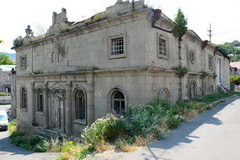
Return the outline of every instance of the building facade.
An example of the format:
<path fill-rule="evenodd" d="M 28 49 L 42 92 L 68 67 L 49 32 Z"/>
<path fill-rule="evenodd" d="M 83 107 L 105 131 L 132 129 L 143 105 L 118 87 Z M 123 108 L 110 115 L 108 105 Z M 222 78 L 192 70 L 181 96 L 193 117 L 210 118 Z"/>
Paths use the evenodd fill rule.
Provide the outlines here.
<path fill-rule="evenodd" d="M 175 23 L 158 9 L 154 10 L 145 6 L 143 1 L 137 1 L 133 3 L 118 0 L 116 4 L 108 8 L 103 12 L 81 22 L 68 22 L 65 8 L 58 14 L 54 12 L 52 18 L 52 24 L 46 34 L 41 37 L 34 37 L 29 26 L 26 30 L 26 37 L 22 39 L 20 45 L 14 47 L 17 53 L 16 92 L 16 104 L 18 127 L 30 129 L 36 128 L 49 129 L 69 134 L 79 134 L 83 128 L 108 113 L 123 114 L 127 108 L 137 104 L 146 104 L 158 98 L 166 99 L 174 103 L 182 99 L 192 99 L 200 95 L 211 94 L 218 91 L 218 83 L 229 89 L 229 58 L 222 53 L 209 42 L 202 40 L 194 31 L 190 30 L 184 35 L 182 43 L 182 54 L 180 60 L 178 53 L 178 42 L 171 32 Z M 177 71 L 172 69 L 180 64 L 189 70 L 183 77 L 176 76 Z"/>
<path fill-rule="evenodd" d="M 15 65 L 1 65 L 0 68 L 0 92 L 3 93 L 10 94 L 11 92 L 11 83 L 10 76 L 12 68 L 15 68 Z"/>

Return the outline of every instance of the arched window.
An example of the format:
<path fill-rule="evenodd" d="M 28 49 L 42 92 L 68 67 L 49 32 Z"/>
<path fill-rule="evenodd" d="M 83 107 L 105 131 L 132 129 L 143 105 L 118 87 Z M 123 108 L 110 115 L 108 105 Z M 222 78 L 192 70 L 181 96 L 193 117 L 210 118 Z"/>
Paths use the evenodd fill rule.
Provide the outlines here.
<path fill-rule="evenodd" d="M 125 104 L 125 98 L 122 92 L 118 90 L 117 90 L 113 92 L 111 98 L 111 109 L 114 114 L 119 115 L 123 115 L 125 112 L 126 107 Z"/>
<path fill-rule="evenodd" d="M 21 109 L 27 109 L 27 93 L 25 88 L 21 88 L 21 92 L 20 90 L 21 96 L 20 95 L 21 98 Z"/>
<path fill-rule="evenodd" d="M 44 109 L 43 102 L 43 91 L 40 87 L 37 91 L 37 111 L 39 112 L 43 112 L 43 107 Z"/>
<path fill-rule="evenodd" d="M 86 118 L 86 100 L 84 92 L 81 90 L 77 90 L 75 93 L 75 119 L 85 120 Z"/>
<path fill-rule="evenodd" d="M 192 99 L 196 98 L 197 94 L 197 83 L 194 81 L 192 81 L 190 85 L 190 99 Z"/>
<path fill-rule="evenodd" d="M 160 93 L 160 100 L 163 100 L 169 102 L 170 100 L 170 94 L 168 89 L 166 88 L 165 88 L 161 90 Z"/>

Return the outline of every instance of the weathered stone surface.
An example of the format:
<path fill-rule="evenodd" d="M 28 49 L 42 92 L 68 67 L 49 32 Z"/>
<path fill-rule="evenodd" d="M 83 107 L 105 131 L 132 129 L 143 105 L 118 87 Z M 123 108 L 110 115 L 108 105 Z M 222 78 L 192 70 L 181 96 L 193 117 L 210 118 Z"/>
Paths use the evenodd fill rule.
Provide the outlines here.
<path fill-rule="evenodd" d="M 183 78 L 179 79 L 172 68 L 179 66 L 178 51 L 178 43 L 175 37 L 169 32 L 165 31 L 160 28 L 165 28 L 171 30 L 174 24 L 163 14 L 160 15 L 160 19 L 156 22 L 157 27 L 152 26 L 152 17 L 154 13 L 151 9 L 144 8 L 143 1 L 137 1 L 133 11 L 131 3 L 118 1 L 116 5 L 108 8 L 106 12 L 101 13 L 101 17 L 105 14 L 104 20 L 100 18 L 98 21 L 86 21 L 73 24 L 67 23 L 66 10 L 59 14 L 54 13 L 53 25 L 51 26 L 47 36 L 36 40 L 22 46 L 15 48 L 17 53 L 17 111 L 19 126 L 30 128 L 32 127 L 31 120 L 36 119 L 36 125 L 68 133 L 79 134 L 82 128 L 110 112 L 113 102 L 111 98 L 114 90 L 119 89 L 124 94 L 126 107 L 130 107 L 137 104 L 146 104 L 161 96 L 163 90 L 169 92 L 165 92 L 171 102 L 177 102 L 181 94 L 183 99 L 188 99 L 192 96 L 204 95 L 213 93 L 217 91 L 217 80 L 215 76 L 217 68 L 216 63 L 218 58 L 221 64 L 218 72 L 222 85 L 229 89 L 229 59 L 215 49 L 211 42 L 204 46 L 202 41 L 193 31 L 189 31 L 183 38 L 182 45 L 182 66 L 186 67 L 190 70 Z M 80 89 L 84 92 L 86 103 L 86 120 L 80 121 L 75 119 L 76 114 L 75 107 L 77 102 L 75 92 Z M 37 106 L 32 89 L 44 88 L 44 113 L 38 113 L 34 111 Z M 111 55 L 111 39 L 122 37 L 124 44 L 124 54 L 115 56 Z M 158 40 L 160 36 L 166 40 L 166 56 L 160 56 L 158 53 Z M 25 86 L 27 93 L 27 110 L 21 110 L 21 96 L 20 89 Z M 27 56 L 27 67 L 23 69 L 20 68 L 19 58 L 24 56 Z M 58 30 L 53 28 L 63 23 L 69 27 L 68 30 Z M 195 62 L 190 61 L 190 51 L 194 50 L 195 56 Z M 54 108 L 61 106 L 61 114 L 56 115 Z M 203 71 L 208 73 L 205 77 L 200 77 Z M 212 55 L 212 67 L 210 67 L 209 59 Z M 182 85 L 182 93 L 179 91 L 180 81 Z M 61 97 L 55 94 L 61 92 Z M 60 97 L 61 102 L 55 98 Z M 120 11 L 126 9 L 126 13 Z"/>

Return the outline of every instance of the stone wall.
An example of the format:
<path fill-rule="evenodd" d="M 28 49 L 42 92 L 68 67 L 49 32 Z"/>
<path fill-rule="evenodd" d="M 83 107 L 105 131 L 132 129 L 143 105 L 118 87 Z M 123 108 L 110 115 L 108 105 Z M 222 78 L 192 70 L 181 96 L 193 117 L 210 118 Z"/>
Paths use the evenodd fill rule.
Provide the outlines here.
<path fill-rule="evenodd" d="M 123 93 L 126 107 L 130 107 L 139 104 L 147 104 L 154 100 L 164 97 L 173 103 L 185 99 L 191 99 L 201 95 L 211 94 L 217 92 L 216 67 L 216 62 L 219 58 L 221 63 L 220 74 L 222 83 L 227 89 L 229 86 L 229 59 L 216 49 L 211 43 L 201 40 L 195 32 L 190 30 L 185 35 L 181 44 L 181 59 L 179 59 L 178 50 L 178 42 L 169 30 L 174 26 L 174 23 L 163 14 L 159 15 L 160 17 L 154 25 L 153 18 L 155 11 L 144 7 L 142 1 L 138 1 L 135 6 L 137 10 L 133 10 L 129 2 L 118 1 L 115 6 L 108 8 L 106 12 L 101 13 L 101 15 L 106 15 L 105 19 L 85 25 L 72 27 L 70 30 L 56 30 L 56 25 L 63 23 L 67 26 L 67 22 L 64 22 L 60 19 L 67 19 L 64 9 L 62 14 L 58 14 L 54 13 L 53 18 L 55 18 L 46 37 L 27 42 L 22 46 L 16 48 L 17 54 L 17 75 L 16 80 L 17 114 L 17 118 L 19 126 L 25 128 L 30 128 L 34 125 L 48 129 L 56 129 L 60 132 L 69 134 L 73 133 L 78 135 L 85 126 L 89 125 L 95 120 L 111 112 L 111 106 L 112 102 L 111 97 L 115 90 L 119 90 Z M 86 119 L 83 121 L 75 118 L 75 93 L 79 88 L 83 91 L 86 101 Z M 115 56 L 111 54 L 111 40 L 122 36 L 124 43 L 124 54 Z M 40 87 L 43 91 L 44 111 L 37 112 L 37 91 Z M 179 78 L 173 68 L 180 64 L 190 70 L 183 77 Z M 20 92 L 23 87 L 27 89 L 27 109 L 21 108 L 21 94 Z M 166 41 L 166 56 L 159 55 L 159 36 Z M 20 60 L 22 56 L 27 58 L 26 68 L 21 68 Z M 116 14 L 122 9 L 127 12 Z M 54 114 L 56 110 L 60 110 L 58 115 Z M 84 23 L 80 21 L 78 25 Z M 209 57 L 212 57 L 211 63 Z M 59 121 L 58 125 L 55 121 Z"/>

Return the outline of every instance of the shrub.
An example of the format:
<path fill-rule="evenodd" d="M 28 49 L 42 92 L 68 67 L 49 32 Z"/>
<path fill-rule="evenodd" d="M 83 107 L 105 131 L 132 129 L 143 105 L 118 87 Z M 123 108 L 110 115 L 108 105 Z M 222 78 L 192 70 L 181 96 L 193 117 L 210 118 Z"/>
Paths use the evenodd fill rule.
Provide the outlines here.
<path fill-rule="evenodd" d="M 124 128 L 123 121 L 113 115 L 112 115 L 109 114 L 104 117 L 95 121 L 90 127 L 86 127 L 83 131 L 82 137 L 84 141 L 84 143 L 92 145 L 96 145 L 98 143 L 102 141 L 112 141 L 117 138 L 124 132 Z"/>
<path fill-rule="evenodd" d="M 156 103 L 146 106 L 136 106 L 131 108 L 126 112 L 126 116 L 125 125 L 127 132 L 129 136 L 147 135 L 149 133 L 160 133 L 159 125 L 163 120 L 164 122 L 165 114 L 166 114 L 160 103 Z"/>
<path fill-rule="evenodd" d="M 16 120 L 14 120 L 10 122 L 8 126 L 8 130 L 11 136 L 13 133 L 14 132 L 16 132 Z"/>
<path fill-rule="evenodd" d="M 170 116 L 167 121 L 168 128 L 172 130 L 172 129 L 176 129 L 180 124 L 181 123 L 181 119 L 179 117 L 175 116 Z"/>

